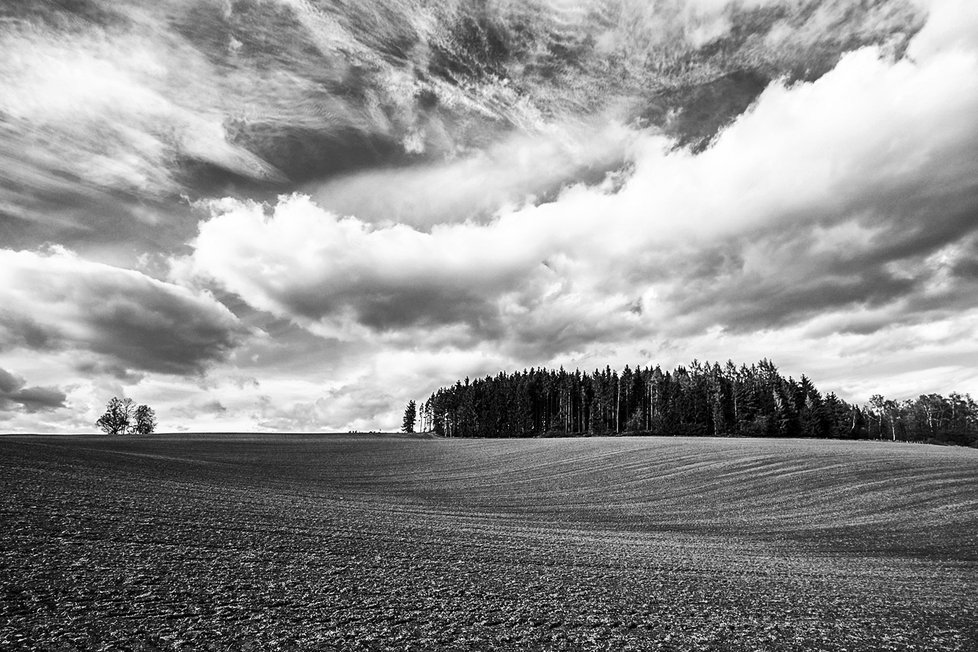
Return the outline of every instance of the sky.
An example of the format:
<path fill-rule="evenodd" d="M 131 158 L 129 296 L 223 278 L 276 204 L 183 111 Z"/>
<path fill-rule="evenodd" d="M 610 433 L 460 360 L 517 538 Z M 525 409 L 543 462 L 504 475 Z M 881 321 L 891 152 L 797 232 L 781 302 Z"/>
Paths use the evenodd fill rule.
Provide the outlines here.
<path fill-rule="evenodd" d="M 978 393 L 978 8 L 973 0 L 219 0 L 78 0 L 68 3 L 13 0 L 0 10 L 0 432 L 91 432 L 109 397 L 122 395 L 155 408 L 162 431 L 329 431 L 398 429 L 405 405 L 457 380 L 535 367 L 598 368 L 772 359 L 786 376 L 808 375 L 821 390 L 861 404 L 877 392 L 898 400 L 926 393 Z"/>

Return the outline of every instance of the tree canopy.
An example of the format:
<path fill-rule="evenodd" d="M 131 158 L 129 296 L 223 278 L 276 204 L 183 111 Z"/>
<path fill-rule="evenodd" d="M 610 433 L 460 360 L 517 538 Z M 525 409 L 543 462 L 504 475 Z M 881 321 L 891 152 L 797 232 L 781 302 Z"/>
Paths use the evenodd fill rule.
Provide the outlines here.
<path fill-rule="evenodd" d="M 402 431 L 406 433 L 413 433 L 414 431 L 417 418 L 417 405 L 414 400 L 410 400 L 406 406 L 402 424 Z"/>
<path fill-rule="evenodd" d="M 155 431 L 157 424 L 155 413 L 148 405 L 136 405 L 133 399 L 112 397 L 107 404 L 105 413 L 96 422 L 95 426 L 108 434 L 137 434 L 144 435 L 151 434 Z"/>
<path fill-rule="evenodd" d="M 823 394 L 806 375 L 797 379 L 782 376 L 773 362 L 765 359 L 751 366 L 697 362 L 665 372 L 659 366 L 597 370 L 593 372 L 535 369 L 464 381 L 437 390 L 420 406 L 421 427 L 449 437 L 515 437 L 647 434 L 652 435 L 787 437 L 870 439 L 940 442 L 967 445 L 978 445 L 978 407 L 970 396 L 953 393 L 947 397 L 931 394 L 899 402 L 876 396 L 865 406 L 850 404 L 831 393 Z"/>

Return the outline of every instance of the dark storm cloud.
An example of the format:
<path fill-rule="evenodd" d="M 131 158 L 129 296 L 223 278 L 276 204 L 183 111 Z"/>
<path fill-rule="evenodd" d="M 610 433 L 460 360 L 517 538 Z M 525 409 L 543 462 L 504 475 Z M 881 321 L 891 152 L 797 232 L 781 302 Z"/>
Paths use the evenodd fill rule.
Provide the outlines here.
<path fill-rule="evenodd" d="M 0 367 L 0 411 L 5 411 L 13 409 L 21 409 L 29 413 L 50 411 L 65 407 L 67 396 L 64 392 L 55 387 L 28 387 L 25 380 Z"/>
<path fill-rule="evenodd" d="M 54 251 L 44 255 L 0 249 L 0 266 L 5 280 L 0 295 L 4 307 L 0 314 L 0 346 L 7 349 L 24 348 L 47 352 L 78 349 L 98 354 L 106 359 L 107 368 L 186 374 L 199 372 L 209 363 L 224 359 L 243 331 L 241 324 L 227 309 L 208 295 L 194 293 L 184 288 L 154 280 L 137 272 L 87 262 L 63 251 Z"/>

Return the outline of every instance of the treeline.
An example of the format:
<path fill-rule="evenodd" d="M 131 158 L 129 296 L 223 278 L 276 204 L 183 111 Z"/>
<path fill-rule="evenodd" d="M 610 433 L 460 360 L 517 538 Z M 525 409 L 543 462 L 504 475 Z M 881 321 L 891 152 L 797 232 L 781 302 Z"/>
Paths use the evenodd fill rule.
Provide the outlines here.
<path fill-rule="evenodd" d="M 978 445 L 978 406 L 968 395 L 923 395 L 916 399 L 898 402 L 875 395 L 865 407 L 849 404 L 832 393 L 822 394 L 804 374 L 799 380 L 783 377 L 772 362 L 764 360 L 752 365 L 694 363 L 665 372 L 658 366 L 632 369 L 626 366 L 621 373 L 609 368 L 592 372 L 536 369 L 461 382 L 437 390 L 417 409 L 421 428 L 447 437 L 507 437 L 629 435 L 881 439 Z"/>

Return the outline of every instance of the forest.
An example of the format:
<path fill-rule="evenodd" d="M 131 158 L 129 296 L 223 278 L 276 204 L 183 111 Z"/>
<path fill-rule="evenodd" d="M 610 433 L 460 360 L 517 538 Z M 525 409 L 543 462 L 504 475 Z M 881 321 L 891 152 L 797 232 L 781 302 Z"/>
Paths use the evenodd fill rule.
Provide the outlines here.
<path fill-rule="evenodd" d="M 897 402 L 875 394 L 867 405 L 851 405 L 831 392 L 823 395 L 804 374 L 799 380 L 781 375 L 775 364 L 766 359 L 749 366 L 697 362 L 665 372 L 659 367 L 625 367 L 620 373 L 608 367 L 590 372 L 538 369 L 465 380 L 437 390 L 416 408 L 421 429 L 444 436 L 497 438 L 520 437 L 627 435 L 868 439 L 978 446 L 978 405 L 968 394 L 926 395 Z"/>

